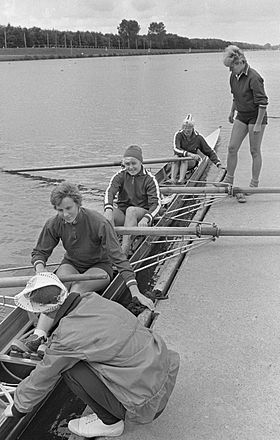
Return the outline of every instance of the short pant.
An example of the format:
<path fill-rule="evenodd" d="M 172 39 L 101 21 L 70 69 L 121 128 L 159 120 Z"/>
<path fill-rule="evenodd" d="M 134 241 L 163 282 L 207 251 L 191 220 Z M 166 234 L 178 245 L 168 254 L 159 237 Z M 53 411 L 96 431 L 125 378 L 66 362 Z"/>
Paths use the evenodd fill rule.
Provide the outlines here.
<path fill-rule="evenodd" d="M 247 112 L 240 112 L 238 111 L 236 118 L 238 120 L 242 122 L 247 125 L 251 124 L 255 124 L 257 120 L 258 112 L 259 111 Z M 266 112 L 263 118 L 262 125 L 267 125 L 267 114 Z"/>
<path fill-rule="evenodd" d="M 99 268 L 105 271 L 109 275 L 110 279 L 111 281 L 113 277 L 113 270 L 110 264 L 105 262 L 100 262 L 93 265 L 89 267 L 85 267 L 87 268 L 77 265 L 79 264 L 74 263 L 66 257 L 64 257 L 60 264 L 60 266 L 63 264 L 68 264 L 72 266 L 81 274 L 87 271 L 88 269 L 93 268 Z"/>

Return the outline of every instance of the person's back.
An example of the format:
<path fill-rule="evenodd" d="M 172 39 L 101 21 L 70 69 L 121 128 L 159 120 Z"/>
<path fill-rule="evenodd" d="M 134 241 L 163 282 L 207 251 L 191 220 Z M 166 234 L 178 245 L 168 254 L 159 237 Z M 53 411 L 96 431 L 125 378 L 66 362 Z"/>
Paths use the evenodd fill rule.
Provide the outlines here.
<path fill-rule="evenodd" d="M 32 278 L 26 288 L 15 297 L 16 304 L 28 311 L 43 312 L 52 316 L 54 320 L 49 345 L 42 360 L 25 380 L 17 387 L 12 415 L 25 415 L 49 393 L 62 375 L 70 387 L 96 411 L 104 422 L 98 421 L 97 423 L 102 432 L 109 432 L 107 427 L 115 423 L 114 427 L 119 431 L 123 430 L 123 424 L 119 423 L 124 419 L 140 423 L 149 423 L 163 411 L 174 387 L 179 366 L 179 354 L 169 350 L 161 337 L 141 324 L 136 317 L 118 303 L 106 299 L 93 292 L 80 295 L 74 292 L 68 293 L 64 286 L 54 274 L 39 274 Z M 77 426 L 78 421 L 72 421 L 68 424 L 76 433 L 83 432 Z M 97 402 L 103 400 L 104 392 L 111 403 L 105 403 L 105 409 L 100 407 Z M 96 419 L 92 419 L 94 433 L 99 432 L 96 428 Z M 49 286 L 55 286 L 46 294 L 45 289 Z M 121 415 L 116 419 L 116 412 Z M 108 418 L 113 421 L 107 423 Z"/>

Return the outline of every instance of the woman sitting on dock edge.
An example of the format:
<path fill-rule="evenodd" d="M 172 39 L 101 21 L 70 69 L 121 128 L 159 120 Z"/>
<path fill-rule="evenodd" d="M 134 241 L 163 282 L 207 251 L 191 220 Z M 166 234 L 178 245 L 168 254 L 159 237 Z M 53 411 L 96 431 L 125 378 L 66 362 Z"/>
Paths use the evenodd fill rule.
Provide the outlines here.
<path fill-rule="evenodd" d="M 123 157 L 123 169 L 114 174 L 105 193 L 104 206 L 104 215 L 113 225 L 118 226 L 132 227 L 137 225 L 142 227 L 151 226 L 154 218 L 158 213 L 161 206 L 161 202 L 159 186 L 155 177 L 143 167 L 143 157 L 141 148 L 136 145 L 131 145 L 126 150 Z M 131 240 L 130 235 L 123 235 L 122 248 L 124 253 L 128 256 L 130 252 Z M 117 207 L 114 207 L 113 202 L 117 194 Z"/>

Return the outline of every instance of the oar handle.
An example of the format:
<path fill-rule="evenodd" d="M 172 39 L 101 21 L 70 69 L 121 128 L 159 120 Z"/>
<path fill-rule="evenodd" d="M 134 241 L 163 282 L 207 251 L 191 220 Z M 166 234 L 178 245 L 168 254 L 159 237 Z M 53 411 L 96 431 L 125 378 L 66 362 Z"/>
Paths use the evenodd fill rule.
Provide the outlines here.
<path fill-rule="evenodd" d="M 15 287 L 24 287 L 31 277 L 29 276 L 17 276 L 15 277 L 6 277 L 0 278 L 0 287 L 2 288 Z M 61 281 L 64 282 L 80 281 L 97 280 L 106 279 L 106 275 L 75 274 L 71 274 L 60 278 Z"/>

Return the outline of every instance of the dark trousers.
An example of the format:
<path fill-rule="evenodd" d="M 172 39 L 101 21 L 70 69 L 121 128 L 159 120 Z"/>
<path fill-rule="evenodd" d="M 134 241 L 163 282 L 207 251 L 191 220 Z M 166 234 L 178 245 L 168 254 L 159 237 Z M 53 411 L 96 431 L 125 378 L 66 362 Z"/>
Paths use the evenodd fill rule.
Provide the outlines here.
<path fill-rule="evenodd" d="M 120 420 L 124 420 L 126 411 L 122 404 L 120 403 L 112 393 L 96 375 L 90 368 L 86 362 L 80 361 L 70 369 L 63 373 L 63 378 L 71 390 L 95 412 L 102 422 L 108 425 L 116 423 Z"/>

